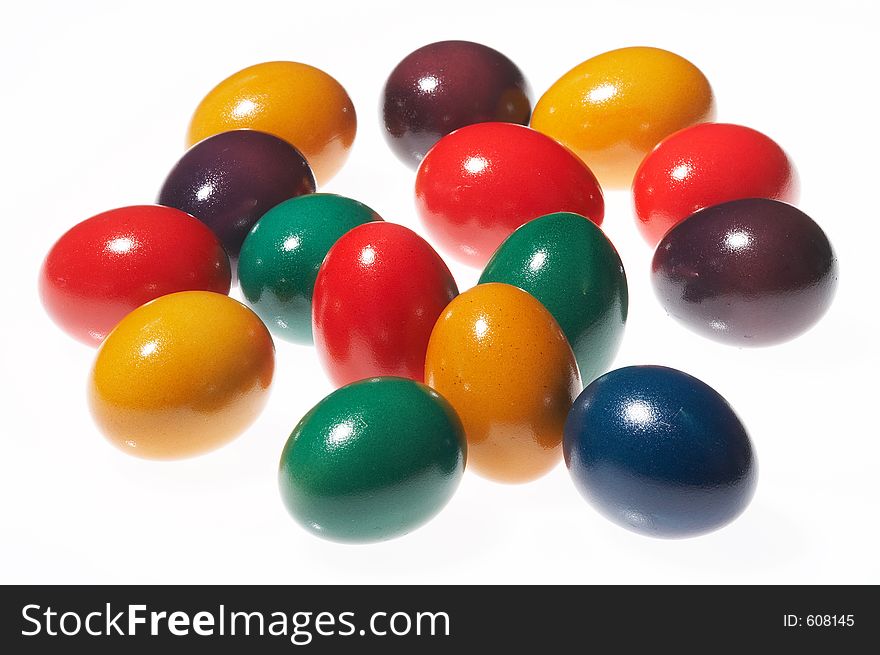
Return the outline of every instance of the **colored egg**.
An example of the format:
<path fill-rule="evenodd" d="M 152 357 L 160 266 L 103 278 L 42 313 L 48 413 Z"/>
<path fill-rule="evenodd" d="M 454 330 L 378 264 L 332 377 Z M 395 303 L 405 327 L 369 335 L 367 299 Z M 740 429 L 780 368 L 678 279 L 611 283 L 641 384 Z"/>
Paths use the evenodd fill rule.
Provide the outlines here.
<path fill-rule="evenodd" d="M 99 428 L 111 443 L 128 454 L 149 459 L 178 459 L 201 454 L 222 446 L 243 432 L 258 416 L 266 401 L 274 369 L 274 346 L 268 331 L 260 320 L 250 309 L 225 295 L 201 291 L 188 291 L 163 296 L 140 307 L 127 315 L 107 337 L 98 352 L 89 383 L 88 396 L 92 414 Z"/>
<path fill-rule="evenodd" d="M 711 120 L 714 115 L 714 96 L 708 80 L 696 66 L 677 54 L 653 47 L 628 47 L 603 53 L 579 64 L 556 81 L 539 100 L 533 112 L 531 123 L 533 128 L 552 137 L 570 148 L 587 163 L 604 187 L 628 188 L 640 162 L 662 139 L 676 131 L 699 122 Z"/>
<path fill-rule="evenodd" d="M 244 241 L 238 263 L 239 282 L 246 300 L 274 333 L 288 340 L 301 343 L 313 342 L 311 323 L 313 291 L 319 268 L 331 246 L 350 229 L 367 222 L 383 220 L 373 210 L 358 201 L 334 194 L 315 193 L 301 196 L 282 202 L 267 212 L 254 226 Z"/>
<path fill-rule="evenodd" d="M 313 333 L 319 357 L 332 382 L 337 386 L 376 376 L 398 376 L 423 381 L 425 354 L 432 328 L 443 310 L 458 293 L 456 284 L 446 265 L 426 241 L 408 228 L 393 223 L 373 222 L 353 228 L 336 241 L 328 253 L 318 273 L 313 296 Z"/>
<path fill-rule="evenodd" d="M 500 282 L 516 286 L 530 293 L 548 309 L 564 332 L 575 354 L 582 381 L 588 382 L 608 370 L 616 354 L 623 335 L 628 309 L 628 289 L 623 265 L 616 250 L 600 228 L 582 216 L 570 213 L 555 213 L 529 221 L 508 237 L 495 253 L 482 274 L 479 282 Z"/>
<path fill-rule="evenodd" d="M 699 209 L 732 200 L 748 198 L 768 198 L 793 203 L 798 200 L 798 185 L 795 167 L 779 145 L 761 132 L 740 125 L 716 123 L 703 123 L 686 128 L 664 139 L 641 163 L 633 183 L 633 195 L 638 228 L 652 247 L 674 226 Z"/>
<path fill-rule="evenodd" d="M 361 381 L 335 391 L 315 406 L 297 425 L 283 450 L 279 470 L 279 485 L 282 499 L 288 510 L 299 524 L 320 537 L 340 542 L 369 542 L 385 540 L 408 533 L 428 521 L 444 507 L 457 489 L 463 474 L 467 447 L 460 421 L 447 401 L 426 386 L 408 379 L 392 377 L 380 377 Z"/>
<path fill-rule="evenodd" d="M 819 320 L 831 304 L 838 282 L 838 262 L 827 236 L 811 218 L 791 205 L 768 199 L 741 199 L 702 209 L 673 228 L 661 241 L 654 255 L 652 266 L 652 280 L 655 292 L 668 314 L 702 335 L 728 344 L 740 346 L 764 346 L 786 341 L 804 332 Z"/>
<path fill-rule="evenodd" d="M 527 482 L 543 475 L 560 462 L 563 428 L 568 411 L 581 388 L 575 358 L 561 329 L 547 309 L 531 295 L 513 286 L 499 283 L 477 285 L 454 299 L 438 320 L 430 339 L 425 364 L 425 382 L 448 400 L 461 419 L 468 442 L 468 466 L 478 474 L 496 481 L 514 483 Z"/>
<path fill-rule="evenodd" d="M 200 219 L 217 234 L 233 261 L 237 259 L 243 241 L 251 228 L 262 215 L 282 201 L 315 191 L 315 182 L 311 169 L 299 151 L 286 142 L 269 134 L 252 130 L 239 130 L 218 134 L 196 144 L 186 152 L 166 177 L 158 198 L 160 204 L 180 209 Z"/>
<path fill-rule="evenodd" d="M 42 266 L 39 285 L 42 302 L 51 318 L 72 337 L 91 345 L 98 345 L 126 314 L 143 304 L 165 294 L 187 290 L 202 290 L 228 294 L 230 287 L 230 266 L 228 258 L 216 236 L 205 225 L 177 209 L 159 206 L 130 206 L 101 213 L 74 226 L 53 245 Z"/>
<path fill-rule="evenodd" d="M 356 134 L 357 124 L 355 109 L 348 94 L 338 81 L 320 69 L 299 62 L 275 61 L 250 66 L 228 77 L 208 93 L 198 106 L 191 120 L 187 137 L 188 147 L 215 134 L 237 129 L 252 129 L 272 134 L 288 142 L 304 155 L 320 184 L 328 182 L 345 163 Z"/>
<path fill-rule="evenodd" d="M 442 137 L 459 128 L 476 123 L 496 121 L 528 125 L 531 109 L 530 91 L 521 70 L 502 53 L 481 44 L 467 41 L 443 41 L 424 46 L 407 55 L 394 69 L 386 82 L 383 94 L 383 115 L 386 139 L 393 151 L 404 162 L 416 168 L 431 147 Z"/>
<path fill-rule="evenodd" d="M 653 537 L 677 538 L 694 536 L 720 528 L 739 516 L 752 499 L 757 480 L 757 462 L 747 431 L 727 401 L 706 383 L 678 370 L 657 366 L 630 366 L 607 373 L 588 386 L 575 401 L 565 426 L 564 459 L 577 489 L 591 505 L 610 520 L 626 528 Z"/>
<path fill-rule="evenodd" d="M 448 252 L 465 263 L 480 267 L 484 266 L 496 249 L 514 230 L 530 220 L 553 212 L 566 211 L 581 214 L 600 225 L 604 215 L 604 202 L 602 192 L 589 168 L 568 150 L 553 140 L 529 128 L 514 124 L 493 122 L 466 126 L 444 137 L 431 149 L 418 170 L 415 189 L 417 209 L 426 228 L 434 239 Z"/>

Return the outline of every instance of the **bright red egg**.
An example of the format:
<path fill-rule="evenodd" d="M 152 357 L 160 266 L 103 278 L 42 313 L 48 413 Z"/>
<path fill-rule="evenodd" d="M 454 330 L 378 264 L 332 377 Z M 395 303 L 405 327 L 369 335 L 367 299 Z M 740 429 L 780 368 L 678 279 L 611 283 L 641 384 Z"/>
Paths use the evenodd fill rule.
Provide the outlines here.
<path fill-rule="evenodd" d="M 496 249 L 514 230 L 530 220 L 551 213 L 565 211 L 583 215 L 600 225 L 604 215 L 604 202 L 601 189 L 592 172 L 577 156 L 553 139 L 527 127 L 509 123 L 490 122 L 470 125 L 443 137 L 427 154 L 419 168 L 416 180 L 416 203 L 421 219 L 433 238 L 446 250 L 464 262 L 477 267 L 484 266 Z"/>
<path fill-rule="evenodd" d="M 318 273 L 313 296 L 313 332 L 319 357 L 334 384 L 340 386 L 362 379 L 378 376 L 397 376 L 423 381 L 425 356 L 430 335 L 436 321 L 446 306 L 458 293 L 456 284 L 445 263 L 427 242 L 410 229 L 393 223 L 377 222 L 357 226 L 340 238 L 329 251 Z"/>
<path fill-rule="evenodd" d="M 699 209 L 738 199 L 755 198 L 775 199 L 790 203 L 797 201 L 799 191 L 795 167 L 779 145 L 761 132 L 739 125 L 719 123 L 703 123 L 677 131 L 659 143 L 640 165 L 633 183 L 633 194 L 638 227 L 651 246 L 655 246 L 670 229 Z"/>
<path fill-rule="evenodd" d="M 199 290 L 228 294 L 232 277 L 229 260 L 217 237 L 204 223 L 179 210 L 162 206 L 130 206 L 101 213 L 74 226 L 53 245 L 42 266 L 39 285 L 42 301 L 51 318 L 74 338 L 91 345 L 98 345 L 126 314 L 149 301 L 164 295 L 180 291 Z"/>

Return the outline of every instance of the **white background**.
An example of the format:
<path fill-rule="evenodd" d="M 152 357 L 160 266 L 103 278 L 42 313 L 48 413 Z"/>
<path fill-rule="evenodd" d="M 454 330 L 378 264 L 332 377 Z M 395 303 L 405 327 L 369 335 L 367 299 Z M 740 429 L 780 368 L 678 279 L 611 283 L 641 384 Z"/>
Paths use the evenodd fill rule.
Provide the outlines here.
<path fill-rule="evenodd" d="M 423 582 L 597 583 L 658 582 L 735 583 L 880 582 L 878 563 L 878 325 L 877 98 L 877 5 L 871 2 L 569 2 L 306 2 L 201 2 L 15 3 L 4 8 L 0 32 L 2 79 L 0 160 L 3 288 L 0 359 L 0 582 L 238 583 Z M 105 209 L 153 201 L 166 172 L 181 154 L 190 114 L 206 91 L 228 75 L 252 63 L 280 59 L 304 61 L 332 73 L 351 94 L 360 119 L 357 140 L 347 167 L 323 189 L 361 199 L 389 220 L 419 229 L 413 207 L 413 173 L 395 159 L 381 137 L 378 108 L 383 80 L 400 58 L 423 44 L 449 38 L 471 39 L 498 48 L 520 65 L 538 96 L 567 69 L 594 54 L 625 45 L 657 45 L 687 56 L 707 74 L 717 94 L 719 120 L 755 126 L 779 141 L 797 163 L 803 187 L 800 206 L 826 229 L 841 260 L 841 284 L 833 309 L 817 327 L 797 340 L 771 349 L 739 350 L 699 338 L 665 317 L 648 284 L 649 250 L 636 231 L 628 192 L 608 192 L 605 228 L 625 260 L 631 292 L 630 321 L 617 365 L 655 363 L 678 367 L 704 380 L 726 396 L 746 421 L 759 457 L 760 477 L 754 502 L 740 519 L 714 534 L 684 541 L 654 540 L 625 531 L 601 518 L 578 496 L 563 465 L 531 485 L 500 486 L 467 473 L 459 492 L 435 520 L 407 537 L 378 545 L 348 546 L 321 541 L 300 529 L 286 514 L 276 489 L 276 468 L 282 445 L 301 416 L 330 390 L 312 349 L 277 342 L 277 377 L 269 407 L 252 428 L 233 444 L 208 456 L 176 463 L 145 462 L 119 453 L 98 434 L 88 415 L 83 390 L 95 351 L 68 338 L 47 319 L 37 297 L 37 273 L 42 258 L 54 240 L 71 225 Z M 451 264 L 462 291 L 474 284 L 479 272 Z"/>

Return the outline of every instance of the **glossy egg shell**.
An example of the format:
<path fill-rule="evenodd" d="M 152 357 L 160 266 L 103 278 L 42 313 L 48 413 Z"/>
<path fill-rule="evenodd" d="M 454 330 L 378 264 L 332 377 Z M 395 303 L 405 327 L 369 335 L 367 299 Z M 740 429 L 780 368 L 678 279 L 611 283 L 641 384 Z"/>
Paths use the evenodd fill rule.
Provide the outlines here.
<path fill-rule="evenodd" d="M 425 353 L 432 328 L 445 307 L 458 293 L 456 284 L 446 265 L 429 244 L 412 230 L 394 223 L 372 222 L 353 228 L 335 242 L 319 271 L 313 298 L 313 331 L 318 354 L 331 380 L 337 386 L 376 376 L 399 376 L 423 381 Z"/>
<path fill-rule="evenodd" d="M 328 182 L 345 163 L 356 134 L 357 124 L 355 109 L 348 94 L 338 81 L 320 69 L 298 62 L 276 61 L 253 65 L 230 76 L 209 92 L 198 106 L 191 120 L 187 137 L 188 147 L 215 134 L 237 129 L 252 129 L 272 134 L 288 142 L 304 155 L 320 184 Z"/>
<path fill-rule="evenodd" d="M 243 241 L 251 228 L 264 213 L 284 200 L 316 191 L 314 177 L 302 154 L 288 143 L 269 134 L 251 130 L 237 130 L 218 134 L 198 143 L 185 153 L 166 177 L 158 198 L 158 203 L 186 211 L 205 223 L 217 234 L 231 258 L 236 261 Z"/>
<path fill-rule="evenodd" d="M 714 96 L 708 80 L 696 66 L 677 54 L 653 47 L 627 47 L 603 53 L 585 61 L 571 69 L 550 87 L 539 100 L 533 112 L 530 126 L 564 144 L 585 161 L 605 188 L 628 188 L 641 161 L 662 139 L 676 131 L 699 122 L 711 120 L 714 115 Z"/>
<path fill-rule="evenodd" d="M 747 431 L 727 401 L 707 384 L 678 370 L 657 366 L 632 366 L 610 372 L 594 381 L 578 397 L 565 424 L 564 457 L 575 485 L 588 502 L 613 522 L 644 535 L 669 538 L 695 536 L 721 527 L 740 515 L 752 498 L 757 480 L 757 463 Z"/>
<path fill-rule="evenodd" d="M 177 209 L 158 206 L 132 206 L 112 210 L 96 215 L 74 226 L 55 243 L 42 264 L 39 282 L 40 294 L 44 307 L 55 322 L 74 338 L 90 345 L 97 345 L 126 314 L 143 304 L 165 294 L 187 290 L 202 290 L 228 294 L 230 287 L 230 262 L 218 239 L 205 225 Z"/>
<path fill-rule="evenodd" d="M 468 442 L 468 467 L 481 475 L 500 482 L 520 483 L 538 478 L 555 466 L 561 458 L 562 431 L 568 410 L 581 388 L 574 356 L 561 328 L 541 303 L 525 291 L 506 284 L 481 284 L 458 296 L 441 315 L 431 335 L 425 362 L 425 382 L 449 401 L 461 419 Z"/>
<path fill-rule="evenodd" d="M 129 454 L 148 459 L 178 459 L 201 454 L 226 444 L 245 430 L 260 413 L 266 401 L 274 370 L 274 345 L 266 327 L 250 309 L 225 295 L 200 291 L 187 291 L 164 296 L 142 306 L 126 316 L 105 340 L 98 352 L 90 377 L 88 397 L 92 414 L 98 426 L 111 443 Z"/>
<path fill-rule="evenodd" d="M 431 149 L 418 170 L 415 189 L 417 209 L 424 225 L 434 239 L 448 252 L 465 263 L 482 268 L 507 236 L 528 221 L 548 213 L 567 211 L 583 215 L 600 225 L 604 215 L 604 201 L 601 189 L 589 169 L 572 153 L 552 139 L 524 126 L 495 122 L 466 126 L 444 137 Z"/>
<path fill-rule="evenodd" d="M 407 55 L 394 69 L 386 82 L 383 93 L 384 135 L 395 154 L 408 165 L 416 168 L 431 147 L 443 136 L 459 128 L 476 123 L 494 121 L 528 124 L 531 111 L 530 91 L 521 70 L 502 53 L 481 44 L 467 41 L 442 41 L 424 46 Z"/>
<path fill-rule="evenodd" d="M 315 282 L 320 266 L 331 247 L 347 231 L 364 223 L 382 220 L 376 212 L 358 201 L 334 194 L 314 193 L 284 201 L 267 212 L 254 226 L 244 241 L 238 263 L 239 282 L 246 300 L 274 333 L 288 340 L 300 343 L 313 343 L 311 323 L 312 303 Z"/>
<path fill-rule="evenodd" d="M 279 470 L 279 484 L 282 500 L 293 517 L 306 529 L 323 538 L 345 542 L 367 542 L 384 540 L 405 534 L 425 523 L 442 509 L 455 492 L 463 475 L 467 448 L 460 421 L 448 403 L 425 385 L 403 378 L 381 377 L 361 381 L 335 391 L 315 406 L 297 425 L 283 450 Z"/>
<path fill-rule="evenodd" d="M 532 220 L 519 228 L 504 241 L 487 265 L 480 279 L 480 283 L 499 282 L 514 285 L 530 293 L 549 310 L 565 333 L 577 360 L 581 378 L 586 383 L 608 370 L 614 359 L 622 339 L 628 311 L 628 287 L 622 262 L 615 248 L 600 228 L 582 216 L 570 213 L 555 213 Z"/>
<path fill-rule="evenodd" d="M 703 123 L 686 128 L 667 137 L 642 161 L 633 183 L 633 196 L 638 228 L 652 247 L 675 225 L 702 208 L 737 199 L 752 198 L 766 198 L 795 203 L 798 198 L 798 182 L 795 168 L 783 149 L 774 141 L 760 132 L 740 125 L 717 123 Z"/>
<path fill-rule="evenodd" d="M 652 284 L 667 313 L 700 334 L 728 344 L 740 346 L 760 346 L 780 343 L 801 334 L 818 321 L 831 304 L 838 282 L 838 262 L 827 236 L 811 218 L 791 205 L 768 199 L 742 199 L 702 209 L 673 228 L 658 245 L 652 264 Z"/>

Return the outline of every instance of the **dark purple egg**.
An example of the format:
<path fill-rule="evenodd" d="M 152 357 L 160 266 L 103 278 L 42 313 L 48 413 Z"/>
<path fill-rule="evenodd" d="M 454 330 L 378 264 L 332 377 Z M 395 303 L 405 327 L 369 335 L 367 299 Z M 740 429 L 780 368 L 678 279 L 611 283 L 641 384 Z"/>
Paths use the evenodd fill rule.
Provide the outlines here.
<path fill-rule="evenodd" d="M 384 88 L 383 111 L 386 139 L 396 155 L 413 168 L 417 167 L 428 151 L 440 138 L 461 127 L 480 122 L 507 122 L 527 125 L 531 114 L 530 89 L 520 69 L 502 53 L 481 44 L 465 41 L 442 41 L 419 48 L 403 59 L 391 73 Z"/>
<path fill-rule="evenodd" d="M 179 209 L 196 217 L 209 226 L 220 239 L 231 259 L 236 260 L 243 241 L 250 229 L 263 214 L 276 205 L 288 199 L 315 191 L 316 185 L 313 173 L 305 158 L 297 149 L 285 141 L 269 134 L 253 130 L 234 130 L 209 137 L 191 147 L 170 171 L 159 194 L 158 203 Z"/>
<path fill-rule="evenodd" d="M 809 216 L 791 205 L 769 199 L 742 199 L 699 210 L 670 230 L 660 242 L 653 257 L 652 278 L 655 292 L 669 314 L 700 334 L 728 344 L 740 346 L 764 346 L 786 341 L 804 332 L 820 319 L 832 302 L 839 276 L 837 259 L 825 233 Z"/>

